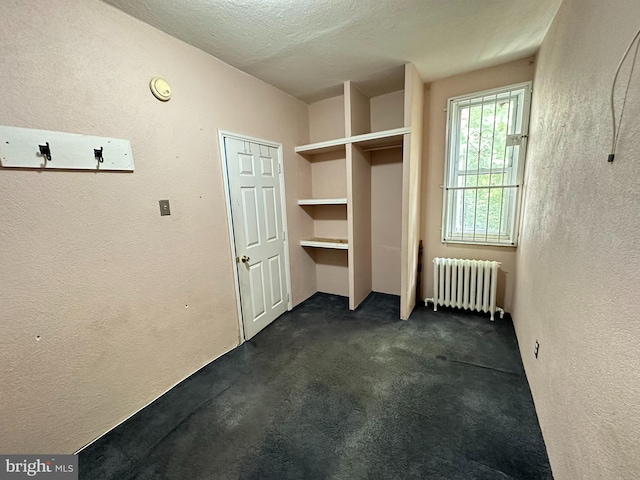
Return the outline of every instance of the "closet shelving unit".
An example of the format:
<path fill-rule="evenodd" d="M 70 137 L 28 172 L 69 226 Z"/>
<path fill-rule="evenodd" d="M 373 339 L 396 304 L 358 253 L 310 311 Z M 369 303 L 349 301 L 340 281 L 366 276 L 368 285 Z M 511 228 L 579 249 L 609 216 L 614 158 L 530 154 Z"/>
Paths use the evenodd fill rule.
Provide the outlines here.
<path fill-rule="evenodd" d="M 310 135 L 312 143 L 296 147 L 295 151 L 306 164 L 307 182 L 302 182 L 298 192 L 298 205 L 308 214 L 307 231 L 300 244 L 315 261 L 318 291 L 348 296 L 350 309 L 354 309 L 373 291 L 398 294 L 401 298 L 401 318 L 407 319 L 415 303 L 415 289 L 419 227 L 419 186 L 422 131 L 423 84 L 413 64 L 406 64 L 403 69 L 404 78 L 395 87 L 381 93 L 379 88 L 363 88 L 351 81 L 344 82 L 342 94 L 310 104 Z M 376 91 L 369 97 L 363 91 Z"/>
<path fill-rule="evenodd" d="M 300 146 L 295 148 L 296 153 L 311 155 L 336 151 L 340 150 L 349 144 L 357 145 L 364 150 L 368 150 L 382 148 L 389 148 L 397 146 L 402 146 L 403 138 L 405 134 L 411 133 L 411 128 L 401 127 L 388 130 L 381 131 L 363 134 Z"/>

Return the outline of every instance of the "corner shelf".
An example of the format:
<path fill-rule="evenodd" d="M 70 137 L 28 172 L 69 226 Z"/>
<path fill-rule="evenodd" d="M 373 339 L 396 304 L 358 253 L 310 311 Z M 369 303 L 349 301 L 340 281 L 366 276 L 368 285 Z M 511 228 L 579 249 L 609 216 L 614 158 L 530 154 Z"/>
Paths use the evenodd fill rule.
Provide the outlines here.
<path fill-rule="evenodd" d="M 340 150 L 347 144 L 354 144 L 366 150 L 366 149 L 395 146 L 401 146 L 403 141 L 403 136 L 411 132 L 411 128 L 405 127 L 394 129 L 370 133 L 317 143 L 299 146 L 294 149 L 296 153 L 309 155 L 323 153 Z"/>
<path fill-rule="evenodd" d="M 298 205 L 302 206 L 321 205 L 347 205 L 347 198 L 326 198 L 324 199 L 302 199 L 298 200 Z"/>
<path fill-rule="evenodd" d="M 349 137 L 348 142 L 358 146 L 364 150 L 396 146 L 402 146 L 404 135 L 411 133 L 411 128 L 403 128 L 405 127 L 376 132 Z"/>
<path fill-rule="evenodd" d="M 295 152 L 301 154 L 312 155 L 331 152 L 337 151 L 344 150 L 346 143 L 346 138 L 339 139 L 321 142 L 299 146 L 295 148 Z"/>
<path fill-rule="evenodd" d="M 331 249 L 346 250 L 348 249 L 348 240 L 344 239 L 315 238 L 310 238 L 312 239 L 301 240 L 300 245 L 304 247 L 325 248 Z"/>

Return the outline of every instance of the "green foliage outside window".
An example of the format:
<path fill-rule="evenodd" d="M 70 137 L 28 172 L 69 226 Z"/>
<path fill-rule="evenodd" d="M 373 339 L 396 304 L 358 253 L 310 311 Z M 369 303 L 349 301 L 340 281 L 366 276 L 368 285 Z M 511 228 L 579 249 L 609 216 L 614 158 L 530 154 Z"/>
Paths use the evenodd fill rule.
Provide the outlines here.
<path fill-rule="evenodd" d="M 480 187 L 509 185 L 513 174 L 511 167 L 513 155 L 518 155 L 518 147 L 507 147 L 507 135 L 512 133 L 513 118 L 517 107 L 517 97 L 501 99 L 495 96 L 484 97 L 484 102 L 463 106 L 459 110 L 459 126 L 457 174 L 457 187 Z M 456 203 L 460 207 L 465 234 L 488 235 L 505 235 L 508 226 L 505 218 L 508 212 L 508 206 L 514 192 L 509 188 L 492 188 L 494 189 L 460 190 L 454 191 Z"/>

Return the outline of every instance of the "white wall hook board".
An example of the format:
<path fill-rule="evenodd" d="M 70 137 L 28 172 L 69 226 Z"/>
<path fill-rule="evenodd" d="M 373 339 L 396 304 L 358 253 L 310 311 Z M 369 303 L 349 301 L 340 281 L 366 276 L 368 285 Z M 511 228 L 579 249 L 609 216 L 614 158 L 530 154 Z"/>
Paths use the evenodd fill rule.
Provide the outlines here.
<path fill-rule="evenodd" d="M 10 126 L 0 126 L 0 166 L 4 168 L 67 169 L 97 171 L 134 171 L 133 157 L 130 140 L 82 135 L 80 134 L 30 129 Z"/>

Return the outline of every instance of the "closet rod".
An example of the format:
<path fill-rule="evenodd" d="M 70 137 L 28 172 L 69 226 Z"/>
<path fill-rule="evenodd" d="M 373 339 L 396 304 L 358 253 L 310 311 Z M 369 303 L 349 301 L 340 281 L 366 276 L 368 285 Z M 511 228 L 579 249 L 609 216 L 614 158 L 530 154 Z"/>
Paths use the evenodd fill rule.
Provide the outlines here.
<path fill-rule="evenodd" d="M 364 148 L 361 150 L 367 152 L 370 151 L 375 151 L 393 149 L 398 148 L 402 148 L 402 145 L 388 145 L 390 146 L 372 147 L 368 148 Z"/>

